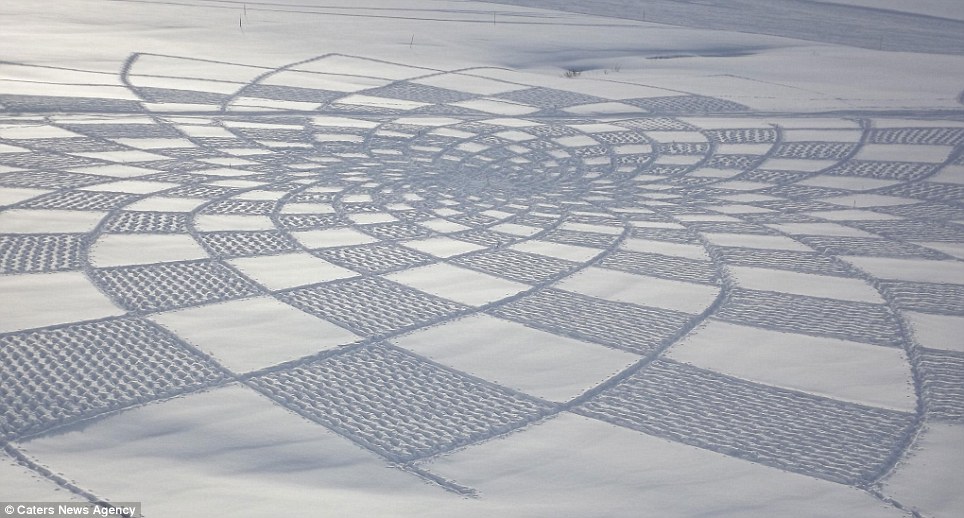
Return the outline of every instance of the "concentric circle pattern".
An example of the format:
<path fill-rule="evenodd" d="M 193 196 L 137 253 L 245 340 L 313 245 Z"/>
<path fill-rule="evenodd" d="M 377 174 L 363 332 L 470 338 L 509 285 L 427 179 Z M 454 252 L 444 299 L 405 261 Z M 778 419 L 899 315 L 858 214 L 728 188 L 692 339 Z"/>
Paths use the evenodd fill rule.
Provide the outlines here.
<path fill-rule="evenodd" d="M 905 120 L 856 113 L 846 117 L 758 114 L 732 101 L 644 87 L 591 80 L 541 77 L 496 69 L 439 71 L 336 54 L 275 68 L 145 54 L 132 56 L 123 69 L 129 100 L 0 95 L 0 441 L 16 445 L 80 421 L 156 401 L 236 383 L 450 491 L 471 494 L 474 488 L 435 472 L 429 460 L 569 413 L 786 471 L 865 488 L 891 471 L 924 421 L 964 420 L 963 351 L 916 332 L 929 322 L 964 320 L 964 123 L 945 120 Z"/>

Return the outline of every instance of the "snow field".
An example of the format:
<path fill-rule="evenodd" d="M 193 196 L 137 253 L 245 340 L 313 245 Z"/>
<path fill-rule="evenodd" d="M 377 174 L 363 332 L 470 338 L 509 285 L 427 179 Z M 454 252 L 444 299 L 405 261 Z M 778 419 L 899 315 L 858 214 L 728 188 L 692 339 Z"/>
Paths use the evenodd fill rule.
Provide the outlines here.
<path fill-rule="evenodd" d="M 415 35 L 403 60 L 381 40 L 342 54 L 299 49 L 217 57 L 176 47 L 161 51 L 150 42 L 117 60 L 116 86 L 68 84 L 81 71 L 16 65 L 16 73 L 50 82 L 30 93 L 18 77 L 0 84 L 0 495 L 143 501 L 151 517 L 199 513 L 246 517 L 313 509 L 333 515 L 476 516 L 636 515 L 641 507 L 666 516 L 907 516 L 910 511 L 949 517 L 960 511 L 954 454 L 964 413 L 964 357 L 955 337 L 964 316 L 961 262 L 964 128 L 944 98 L 913 100 L 928 108 L 895 114 L 876 97 L 847 97 L 850 83 L 816 92 L 807 81 L 737 91 L 755 79 L 715 77 L 705 55 L 683 66 L 674 57 L 648 74 L 587 71 L 579 77 L 415 55 Z M 528 16 L 543 25 L 560 16 L 575 34 L 599 29 L 600 19 L 502 6 L 493 18 Z M 294 6 L 259 4 L 251 12 L 282 27 Z M 489 4 L 468 4 L 445 15 L 489 23 Z M 914 30 L 900 44 L 914 49 L 942 39 L 942 28 L 931 37 Z M 400 11 L 419 27 L 432 21 L 413 20 L 448 2 L 420 2 L 426 12 Z M 786 50 L 763 46 L 751 60 L 755 67 Z M 274 33 L 255 22 L 245 49 Z M 786 110 L 789 89 L 813 102 Z M 378 18 L 366 3 L 350 16 Z M 616 35 L 628 21 L 611 20 L 604 27 Z M 329 6 L 323 16 L 345 17 L 345 7 Z M 237 14 L 201 1 L 203 12 Z M 318 6 L 304 6 L 298 16 L 319 16 Z M 906 15 L 875 13 L 890 25 Z M 811 115 L 831 104 L 845 111 Z"/>

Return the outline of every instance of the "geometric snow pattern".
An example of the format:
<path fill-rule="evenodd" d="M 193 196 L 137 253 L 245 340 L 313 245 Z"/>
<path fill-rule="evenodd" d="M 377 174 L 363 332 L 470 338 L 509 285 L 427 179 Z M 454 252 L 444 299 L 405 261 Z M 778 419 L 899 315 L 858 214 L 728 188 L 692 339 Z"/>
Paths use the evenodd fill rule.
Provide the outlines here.
<path fill-rule="evenodd" d="M 150 212 L 118 212 L 105 222 L 104 231 L 112 233 L 186 233 L 188 218 L 186 214 L 178 213 Z"/>
<path fill-rule="evenodd" d="M 501 276 L 513 281 L 534 284 L 539 284 L 561 275 L 572 271 L 578 264 L 571 261 L 521 252 L 509 249 L 502 249 L 491 251 L 485 251 L 456 258 L 450 261 L 454 264 L 494 275 Z"/>
<path fill-rule="evenodd" d="M 146 314 L 176 310 L 166 317 L 182 322 L 232 308 L 284 303 L 277 314 L 359 335 L 360 341 L 332 351 L 332 336 L 321 336 L 295 360 L 244 375 L 244 382 L 291 410 L 394 462 L 410 463 L 490 439 L 566 410 L 756 463 L 865 488 L 896 465 L 925 419 L 960 423 L 964 412 L 961 353 L 920 348 L 903 329 L 899 311 L 964 316 L 964 281 L 952 279 L 964 240 L 964 189 L 953 177 L 964 163 L 964 128 L 928 116 L 901 128 L 863 112 L 840 118 L 764 114 L 732 101 L 680 92 L 641 98 L 608 97 L 597 81 L 545 81 L 509 70 L 475 69 L 450 72 L 343 56 L 317 58 L 274 69 L 163 56 L 161 71 L 136 54 L 121 72 L 131 94 L 141 100 L 2 94 L 0 102 L 0 279 L 18 289 L 24 308 L 70 307 L 73 293 L 55 301 L 58 280 L 72 275 L 128 312 L 125 316 L 96 320 L 30 314 L 10 300 L 7 329 L 42 328 L 0 335 L 0 441 L 21 438 L 116 410 L 225 383 L 234 378 L 189 344 L 197 330 L 169 331 L 141 318 Z M 661 356 L 707 319 L 746 327 L 850 342 L 847 347 L 886 346 L 908 364 L 921 405 L 911 414 L 810 395 L 727 375 L 666 360 Z M 570 405 L 554 405 L 379 342 L 480 313 L 557 336 L 638 354 L 639 361 L 585 389 Z M 935 262 L 947 282 L 916 272 L 865 272 L 851 263 L 895 260 Z M 214 348 L 264 347 L 266 357 L 283 358 L 292 345 L 252 334 L 235 344 L 227 337 Z M 539 354 L 517 365 L 504 358 L 486 359 L 486 380 L 511 380 Z M 687 298 L 679 283 L 714 290 L 697 315 L 669 309 Z M 820 297 L 822 286 L 865 285 L 873 303 Z M 816 291 L 790 292 L 795 274 L 809 274 Z M 559 289 L 600 278 L 591 295 Z M 763 282 L 739 285 L 731 272 L 757 272 Z M 184 78 L 198 90 L 152 87 L 161 77 L 165 85 Z M 253 72 L 238 83 L 229 70 Z M 175 117 L 167 104 L 189 108 Z"/>
<path fill-rule="evenodd" d="M 374 244 L 352 247 L 317 250 L 314 254 L 330 262 L 362 273 L 377 274 L 414 267 L 433 262 L 434 258 L 405 247 L 388 244 Z"/>
<path fill-rule="evenodd" d="M 193 261 L 182 263 L 166 263 L 93 270 L 93 276 L 108 293 L 124 307 L 132 311 L 161 311 L 257 294 L 258 290 L 254 285 L 220 262 L 212 261 Z"/>
<path fill-rule="evenodd" d="M 361 335 L 377 336 L 431 323 L 464 312 L 466 308 L 456 303 L 380 278 L 373 277 L 332 282 L 294 290 L 279 294 L 280 299 L 306 312 L 331 321 Z"/>
<path fill-rule="evenodd" d="M 81 265 L 81 258 L 83 241 L 80 235 L 74 234 L 22 234 L 18 235 L 0 235 L 0 274 L 49 272 L 80 269 Z"/>
<path fill-rule="evenodd" d="M 266 230 L 264 231 L 231 231 L 202 233 L 198 235 L 199 241 L 209 249 L 216 257 L 235 257 L 254 256 L 293 251 L 297 249 L 296 243 L 287 234 L 273 230 Z"/>
<path fill-rule="evenodd" d="M 851 301 L 835 300 L 774 292 L 743 289 L 734 289 L 715 317 L 726 321 L 768 328 L 786 332 L 824 336 L 883 345 L 900 345 L 900 331 L 894 318 L 885 305 Z"/>
<path fill-rule="evenodd" d="M 403 462 L 449 450 L 473 441 L 478 437 L 505 433 L 540 417 L 550 405 L 424 361 L 393 348 L 375 344 L 345 354 L 332 356 L 309 364 L 255 378 L 251 381 L 267 394 L 308 419 L 315 420 L 369 448 L 391 459 Z"/>
<path fill-rule="evenodd" d="M 941 314 L 964 315 L 964 285 L 953 285 L 933 283 L 901 281 L 881 281 L 880 284 L 883 290 L 893 301 L 894 306 L 901 310 Z"/>
<path fill-rule="evenodd" d="M 704 283 L 716 283 L 719 274 L 709 261 L 698 260 L 654 254 L 650 254 L 622 251 L 616 251 L 606 257 L 600 262 L 600 266 L 612 269 L 643 275 L 648 275 L 675 280 Z"/>
<path fill-rule="evenodd" d="M 584 414 L 623 426 L 776 467 L 848 484 L 858 484 L 872 480 L 902 445 L 913 422 L 912 414 L 856 405 L 755 384 L 670 361 L 659 360 L 580 408 Z"/>
<path fill-rule="evenodd" d="M 841 261 L 835 260 L 832 256 L 811 252 L 805 252 L 785 250 L 772 250 L 741 248 L 721 248 L 719 252 L 725 263 L 736 266 L 753 266 L 763 264 L 770 268 L 796 271 L 821 275 L 830 275 L 846 277 L 852 273 L 851 269 Z M 805 241 L 812 246 L 816 246 L 811 241 Z"/>
<path fill-rule="evenodd" d="M 923 390 L 927 407 L 928 416 L 934 419 L 964 422 L 964 354 L 958 352 L 948 351 L 925 350 L 921 354 L 921 368 L 923 379 Z"/>
<path fill-rule="evenodd" d="M 555 289 L 546 289 L 526 296 L 502 306 L 489 310 L 491 314 L 561 335 L 573 337 L 640 354 L 650 354 L 670 337 L 674 337 L 685 324 L 691 320 L 690 315 L 665 309 L 645 307 L 605 300 Z"/>
<path fill-rule="evenodd" d="M 0 386 L 0 399 L 4 403 L 0 418 L 0 438 L 7 440 L 79 419 L 172 395 L 220 380 L 224 375 L 218 367 L 179 344 L 175 338 L 156 326 L 140 319 L 113 319 L 52 329 L 0 335 L 0 372 L 4 381 Z"/>

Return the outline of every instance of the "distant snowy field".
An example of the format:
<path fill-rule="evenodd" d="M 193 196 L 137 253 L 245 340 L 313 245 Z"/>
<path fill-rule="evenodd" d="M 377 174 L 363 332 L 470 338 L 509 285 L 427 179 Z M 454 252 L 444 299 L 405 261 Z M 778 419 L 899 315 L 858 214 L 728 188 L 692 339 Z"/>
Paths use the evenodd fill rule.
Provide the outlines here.
<path fill-rule="evenodd" d="M 952 517 L 964 515 L 964 134 L 964 9 L 959 2 L 753 0 L 696 3 L 671 1 L 353 2 L 67 0 L 54 3 L 8 1 L 0 5 L 0 440 L 0 501 L 143 502 L 144 516 L 663 516 Z"/>

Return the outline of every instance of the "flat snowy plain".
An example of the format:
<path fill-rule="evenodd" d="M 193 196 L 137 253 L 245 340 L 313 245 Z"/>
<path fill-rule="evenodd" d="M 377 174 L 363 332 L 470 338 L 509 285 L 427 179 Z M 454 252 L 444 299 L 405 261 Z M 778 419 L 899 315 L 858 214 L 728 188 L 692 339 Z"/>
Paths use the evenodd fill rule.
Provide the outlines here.
<path fill-rule="evenodd" d="M 964 515 L 964 10 L 959 0 L 677 2 L 670 0 L 465 2 L 457 1 L 6 0 L 0 14 L 0 501 L 143 502 L 144 516 L 655 517 L 955 517 Z"/>

